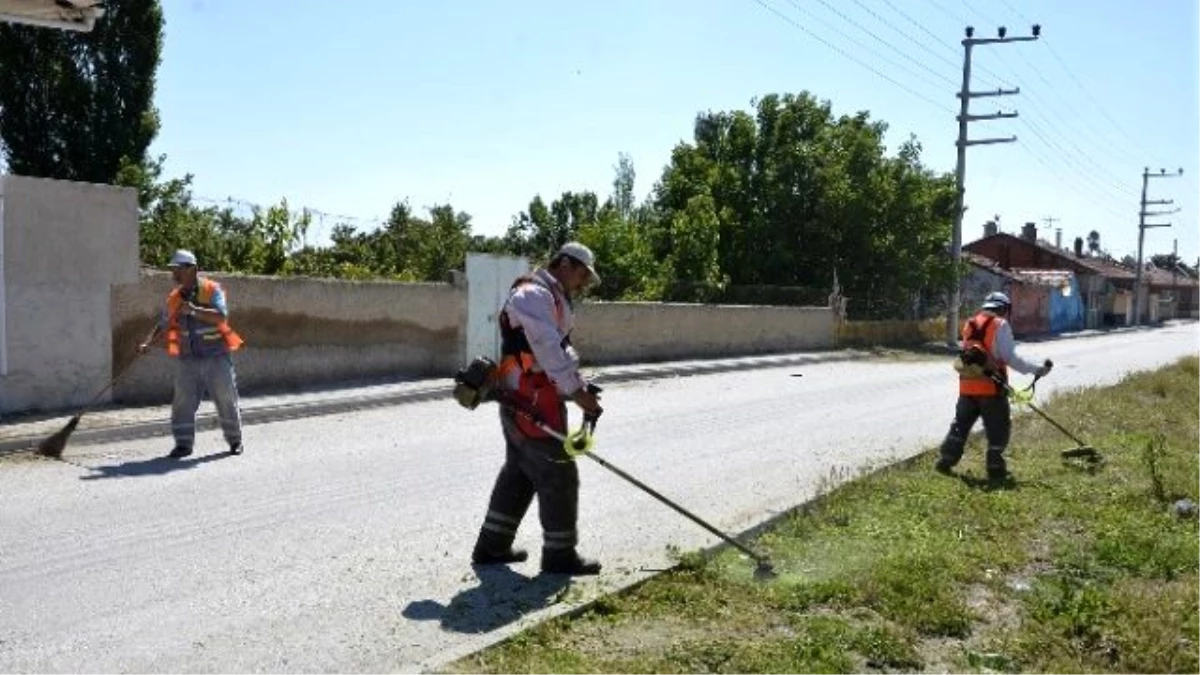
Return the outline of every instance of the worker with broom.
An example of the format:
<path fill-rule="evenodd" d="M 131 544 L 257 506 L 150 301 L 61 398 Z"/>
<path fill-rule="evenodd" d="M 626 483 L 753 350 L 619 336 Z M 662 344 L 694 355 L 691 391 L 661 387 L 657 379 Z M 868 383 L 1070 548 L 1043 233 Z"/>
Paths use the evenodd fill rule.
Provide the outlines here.
<path fill-rule="evenodd" d="M 1007 384 L 1009 366 L 1024 374 L 1033 374 L 1039 378 L 1049 373 L 1049 365 L 1037 366 L 1016 354 L 1014 336 L 1008 319 L 1012 304 L 1005 292 L 994 292 L 986 296 L 979 312 L 966 322 L 962 330 L 962 347 L 954 365 L 959 374 L 959 392 L 954 419 L 940 449 L 940 457 L 934 467 L 939 473 L 949 474 L 962 457 L 967 438 L 976 421 L 982 417 L 987 443 L 985 463 L 988 480 L 992 482 L 1005 481 L 1009 476 L 1003 454 L 1009 442 L 1011 429 L 1011 409 L 1005 388 L 996 382 L 993 377 Z"/>
<path fill-rule="evenodd" d="M 565 434 L 567 423 L 566 399 L 572 401 L 594 420 L 603 412 L 597 397 L 579 372 L 579 358 L 569 339 L 573 323 L 572 302 L 587 286 L 599 282 L 592 251 L 578 242 L 564 244 L 545 267 L 515 280 L 499 317 L 502 345 L 498 385 L 514 393 L 550 427 Z M 536 493 L 543 536 L 541 571 L 574 575 L 598 575 L 602 565 L 577 554 L 577 528 L 579 477 L 576 464 L 566 453 L 562 443 L 537 427 L 528 417 L 501 406 L 501 423 L 507 456 L 496 480 L 472 556 L 473 564 L 503 564 L 525 561 L 527 552 L 512 548 L 516 532 Z"/>
<path fill-rule="evenodd" d="M 168 455 L 173 458 L 186 457 L 193 453 L 196 413 L 202 396 L 207 392 L 214 402 L 220 423 L 230 454 L 239 455 L 243 450 L 239 399 L 231 353 L 244 343 L 228 324 L 226 295 L 219 283 L 198 274 L 198 260 L 192 252 L 182 249 L 174 252 L 169 265 L 175 285 L 166 298 L 166 308 L 154 329 L 138 347 L 138 353 L 145 353 L 156 339 L 165 331 L 167 354 L 175 360 L 175 372 L 171 427 L 176 446 Z"/>

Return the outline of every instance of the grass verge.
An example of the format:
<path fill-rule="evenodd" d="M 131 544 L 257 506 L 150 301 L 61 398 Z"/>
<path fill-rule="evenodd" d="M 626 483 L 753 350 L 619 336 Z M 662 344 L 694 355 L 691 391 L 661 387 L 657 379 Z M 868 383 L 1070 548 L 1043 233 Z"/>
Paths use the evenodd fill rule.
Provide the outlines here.
<path fill-rule="evenodd" d="M 1025 414 L 1015 424 L 1009 459 L 1016 481 L 998 487 L 981 480 L 981 439 L 973 438 L 956 479 L 931 472 L 933 453 L 845 484 L 782 521 L 755 543 L 773 559 L 781 576 L 767 583 L 753 581 L 751 563 L 729 550 L 711 558 L 684 553 L 678 567 L 627 592 L 600 599 L 579 616 L 553 620 L 447 666 L 449 672 L 1160 672 L 1197 672 L 1200 545 L 1196 513 L 1179 500 L 1197 501 L 1200 434 L 1200 360 L 1192 356 L 1159 371 L 1133 375 L 1112 387 L 1077 391 L 1054 399 L 1043 409 L 1102 451 L 1106 461 L 1097 467 L 1064 463 L 1058 454 L 1072 443 L 1039 418 Z"/>

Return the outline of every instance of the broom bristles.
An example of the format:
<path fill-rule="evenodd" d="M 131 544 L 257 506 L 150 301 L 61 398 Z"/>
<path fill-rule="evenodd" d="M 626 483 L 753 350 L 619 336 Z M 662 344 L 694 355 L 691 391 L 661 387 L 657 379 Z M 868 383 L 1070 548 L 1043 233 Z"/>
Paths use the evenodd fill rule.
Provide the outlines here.
<path fill-rule="evenodd" d="M 37 453 L 41 455 L 53 458 L 60 458 L 64 451 L 69 437 L 79 423 L 81 416 L 77 415 L 72 417 L 66 425 L 57 432 L 40 442 L 37 448 Z"/>

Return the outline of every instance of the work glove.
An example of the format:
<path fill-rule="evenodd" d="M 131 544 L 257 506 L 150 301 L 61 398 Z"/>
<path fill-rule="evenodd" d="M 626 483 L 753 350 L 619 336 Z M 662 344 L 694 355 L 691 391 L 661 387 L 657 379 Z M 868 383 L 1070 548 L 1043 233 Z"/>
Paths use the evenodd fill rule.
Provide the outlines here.
<path fill-rule="evenodd" d="M 1042 366 L 1037 369 L 1034 373 L 1034 377 L 1039 379 L 1049 374 L 1053 366 L 1052 360 L 1047 359 Z"/>
<path fill-rule="evenodd" d="M 601 388 L 591 384 L 589 384 L 576 390 L 571 396 L 572 400 L 584 411 L 585 417 L 594 421 L 598 419 L 603 412 L 603 408 L 600 406 L 598 394 Z"/>

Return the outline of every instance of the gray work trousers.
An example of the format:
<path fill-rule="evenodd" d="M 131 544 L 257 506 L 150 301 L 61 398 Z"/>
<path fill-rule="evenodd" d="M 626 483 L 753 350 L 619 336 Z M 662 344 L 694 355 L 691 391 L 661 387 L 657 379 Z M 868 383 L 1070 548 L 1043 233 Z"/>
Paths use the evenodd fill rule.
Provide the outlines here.
<path fill-rule="evenodd" d="M 232 357 L 227 354 L 218 356 L 178 358 L 176 364 L 171 424 L 176 446 L 190 448 L 194 446 L 196 415 L 201 400 L 207 392 L 214 403 L 225 440 L 232 446 L 242 441 L 240 406 Z"/>
<path fill-rule="evenodd" d="M 941 459 L 939 463 L 946 468 L 954 467 L 962 457 L 967 439 L 976 421 L 982 418 L 987 444 L 985 463 L 989 474 L 1002 474 L 1006 472 L 1006 462 L 1003 455 L 1009 443 L 1011 432 L 1011 422 L 1010 405 L 1007 397 L 1002 393 L 997 395 L 987 396 L 974 396 L 960 395 L 956 405 L 955 417 L 941 446 Z"/>
<path fill-rule="evenodd" d="M 516 422 L 516 413 L 502 407 L 500 413 L 502 428 L 506 446 L 506 458 L 493 487 L 486 516 L 479 535 L 478 545 L 488 552 L 499 553 L 511 548 L 518 528 L 535 495 L 538 499 L 539 515 L 543 532 L 543 551 L 562 551 L 575 549 L 578 538 L 576 527 L 578 511 L 579 477 L 577 465 L 564 451 L 561 441 L 551 438 L 531 438 L 520 431 Z M 567 420 L 564 403 L 561 419 Z"/>

